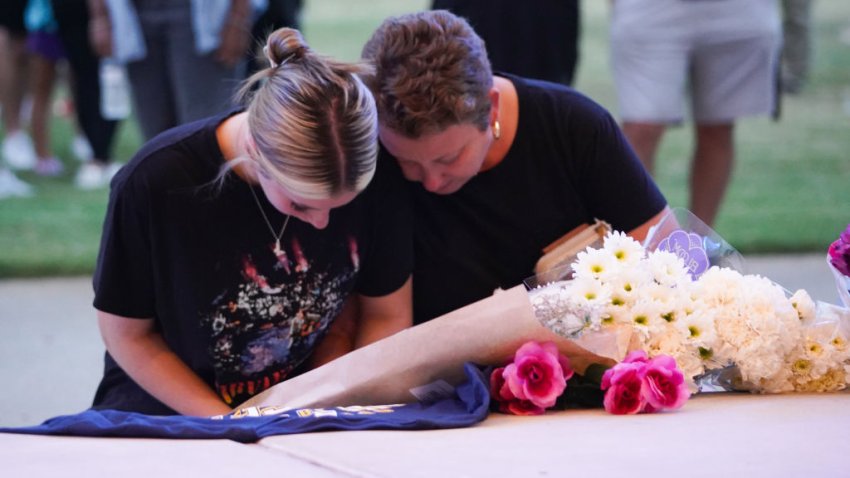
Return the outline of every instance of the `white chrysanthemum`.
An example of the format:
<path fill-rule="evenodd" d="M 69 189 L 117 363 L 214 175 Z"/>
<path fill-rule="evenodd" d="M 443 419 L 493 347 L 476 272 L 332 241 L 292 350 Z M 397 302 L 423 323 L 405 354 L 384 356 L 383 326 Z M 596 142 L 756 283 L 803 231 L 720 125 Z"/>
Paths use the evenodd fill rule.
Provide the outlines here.
<path fill-rule="evenodd" d="M 698 347 L 702 347 L 708 349 L 712 349 L 716 346 L 717 334 L 714 321 L 715 318 L 713 314 L 692 314 L 676 322 L 676 326 L 686 336 L 688 341 Z"/>
<path fill-rule="evenodd" d="M 588 302 L 594 304 L 606 304 L 610 301 L 611 292 L 610 287 L 597 280 L 585 278 L 578 278 L 573 281 L 568 291 L 576 297 L 579 297 Z"/>
<path fill-rule="evenodd" d="M 805 290 L 799 289 L 791 296 L 790 300 L 797 313 L 800 320 L 807 323 L 815 319 L 816 313 L 816 304 Z"/>
<path fill-rule="evenodd" d="M 602 249 L 588 249 L 578 253 L 577 258 L 572 267 L 575 272 L 575 279 L 592 279 L 601 280 L 612 275 L 619 267 L 616 261 L 610 253 Z"/>
<path fill-rule="evenodd" d="M 612 231 L 605 237 L 603 248 L 607 251 L 621 264 L 628 267 L 636 264 L 644 258 L 645 254 L 645 250 L 638 241 L 624 233 L 619 231 Z"/>
<path fill-rule="evenodd" d="M 663 320 L 658 305 L 651 301 L 647 300 L 639 300 L 631 307 L 628 314 L 630 323 L 638 330 L 645 334 L 658 327 Z"/>
<path fill-rule="evenodd" d="M 604 318 L 602 319 L 603 324 L 623 324 L 631 326 L 631 306 L 624 305 L 623 303 L 617 302 L 622 305 L 616 305 L 610 304 L 605 308 L 605 312 L 603 314 Z M 611 299 L 616 301 L 617 299 Z"/>
<path fill-rule="evenodd" d="M 625 296 L 634 297 L 643 294 L 647 286 L 652 283 L 652 278 L 648 271 L 642 267 L 633 266 L 628 268 L 622 269 L 616 276 L 609 279 L 608 283 L 611 287 L 611 291 L 616 291 Z"/>
<path fill-rule="evenodd" d="M 683 282 L 690 281 L 690 277 L 682 259 L 675 254 L 667 251 L 656 250 L 648 256 L 648 262 L 649 270 L 654 280 L 660 284 L 667 286 L 675 286 Z"/>

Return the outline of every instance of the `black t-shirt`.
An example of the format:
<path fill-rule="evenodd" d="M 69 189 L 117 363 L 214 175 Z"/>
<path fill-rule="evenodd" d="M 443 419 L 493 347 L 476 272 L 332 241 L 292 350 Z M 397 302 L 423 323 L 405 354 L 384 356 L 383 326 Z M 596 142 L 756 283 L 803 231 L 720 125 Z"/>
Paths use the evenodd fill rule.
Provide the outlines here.
<path fill-rule="evenodd" d="M 592 222 L 596 218 L 609 222 L 615 230 L 629 231 L 646 222 L 665 207 L 666 201 L 635 155 L 611 115 L 592 100 L 565 86 L 501 74 L 512 82 L 518 91 L 519 121 L 516 137 L 506 157 L 497 166 L 474 177 L 457 192 L 449 195 L 431 194 L 418 184 L 412 186 L 415 216 L 414 253 L 414 321 L 421 323 L 488 296 L 496 289 L 516 286 L 531 275 L 544 247 L 579 225 Z"/>
<path fill-rule="evenodd" d="M 172 350 L 229 404 L 234 405 L 286 378 L 308 356 L 324 334 L 350 293 L 381 297 L 398 289 L 409 277 L 412 266 L 411 225 L 408 194 L 398 168 L 390 161 L 380 165 L 369 188 L 347 205 L 332 210 L 327 228 L 318 230 L 292 216 L 281 242 L 285 255 L 280 258 L 273 253 L 274 239 L 246 183 L 230 172 L 219 189 L 214 182 L 225 162 L 214 133 L 227 114 L 174 128 L 150 140 L 114 178 L 94 281 L 96 309 L 124 317 L 154 318 L 156 327 Z M 95 407 L 159 414 L 175 413 L 136 385 L 107 353 L 105 373 L 95 398 Z M 254 189 L 276 232 L 286 219 L 266 199 L 260 187 Z"/>

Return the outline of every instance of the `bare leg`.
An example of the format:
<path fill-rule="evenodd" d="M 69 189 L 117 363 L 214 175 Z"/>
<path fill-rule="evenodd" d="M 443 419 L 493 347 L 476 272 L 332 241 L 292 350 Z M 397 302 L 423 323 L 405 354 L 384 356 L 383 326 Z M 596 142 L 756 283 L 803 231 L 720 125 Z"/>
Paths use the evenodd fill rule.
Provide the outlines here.
<path fill-rule="evenodd" d="M 32 93 L 33 97 L 32 114 L 30 123 L 35 150 L 39 159 L 44 159 L 52 157 L 50 142 L 51 101 L 56 75 L 56 67 L 55 63 L 39 55 L 33 55 L 31 62 L 32 68 Z"/>
<path fill-rule="evenodd" d="M 646 169 L 652 174 L 654 167 L 655 156 L 662 137 L 666 128 L 666 124 L 652 123 L 624 122 L 622 126 L 623 132 Z"/>
<path fill-rule="evenodd" d="M 2 124 L 6 134 L 17 131 L 22 128 L 20 114 L 22 105 L 26 92 L 27 55 L 25 49 L 25 38 L 13 35 L 5 28 L 0 28 L 0 102 L 2 102 Z"/>
<path fill-rule="evenodd" d="M 690 179 L 691 191 L 690 210 L 709 226 L 713 225 L 731 176 L 734 160 L 733 123 L 723 124 L 697 125 L 696 132 L 696 145 Z"/>

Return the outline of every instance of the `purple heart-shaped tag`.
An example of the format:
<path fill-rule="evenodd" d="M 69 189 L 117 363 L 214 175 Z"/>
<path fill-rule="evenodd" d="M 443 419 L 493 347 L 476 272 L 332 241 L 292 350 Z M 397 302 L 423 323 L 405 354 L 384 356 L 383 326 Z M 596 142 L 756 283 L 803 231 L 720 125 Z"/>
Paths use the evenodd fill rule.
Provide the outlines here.
<path fill-rule="evenodd" d="M 695 233 L 689 233 L 683 230 L 676 230 L 659 243 L 658 248 L 660 250 L 671 252 L 675 254 L 682 259 L 691 276 L 695 281 L 709 266 L 709 260 L 703 245 L 701 236 Z"/>

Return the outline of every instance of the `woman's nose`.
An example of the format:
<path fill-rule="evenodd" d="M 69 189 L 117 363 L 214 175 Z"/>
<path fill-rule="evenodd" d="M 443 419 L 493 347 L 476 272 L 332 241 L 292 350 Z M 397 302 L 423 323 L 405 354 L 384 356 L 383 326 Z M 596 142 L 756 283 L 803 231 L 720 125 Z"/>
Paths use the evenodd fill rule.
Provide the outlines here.
<path fill-rule="evenodd" d="M 324 229 L 328 225 L 329 219 L 329 210 L 314 210 L 309 213 L 307 220 L 311 225 L 317 229 Z"/>
<path fill-rule="evenodd" d="M 422 183 L 426 190 L 433 192 L 439 190 L 443 183 L 442 176 L 438 173 L 428 172 L 426 171 L 423 175 Z"/>

